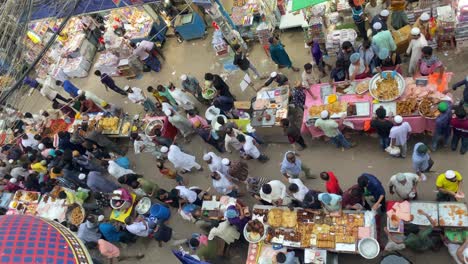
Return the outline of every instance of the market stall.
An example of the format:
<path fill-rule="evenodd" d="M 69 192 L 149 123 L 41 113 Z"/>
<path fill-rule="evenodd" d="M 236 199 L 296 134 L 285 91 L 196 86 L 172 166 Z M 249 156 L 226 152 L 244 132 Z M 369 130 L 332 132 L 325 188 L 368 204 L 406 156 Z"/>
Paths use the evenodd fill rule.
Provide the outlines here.
<path fill-rule="evenodd" d="M 237 27 L 237 29 L 243 38 L 248 39 L 258 39 L 262 45 L 269 45 L 267 41 L 278 23 L 276 1 L 272 0 L 251 0 L 247 1 L 239 2 L 231 9 L 231 18 L 233 22 Z"/>
<path fill-rule="evenodd" d="M 74 125 L 87 125 L 88 131 L 98 128 L 102 129 L 102 133 L 107 136 L 111 138 L 126 138 L 130 136 L 131 130 L 133 124 L 133 120 L 128 116 L 122 113 L 120 116 L 105 116 L 104 113 L 99 113 L 95 114 L 91 114 L 82 116 L 76 119 L 70 129 L 73 129 Z"/>
<path fill-rule="evenodd" d="M 261 205 L 254 205 L 252 213 L 252 220 L 246 226 L 244 230 L 244 237 L 250 243 L 247 263 L 258 263 L 258 258 L 272 258 L 276 255 L 278 251 L 269 249 L 271 247 L 278 249 L 281 244 L 284 251 L 286 248 L 297 249 L 307 249 L 307 259 L 312 259 L 311 253 L 314 251 L 314 258 L 323 262 L 307 262 L 310 263 L 326 263 L 327 254 L 323 251 L 347 253 L 363 253 L 363 240 L 366 247 L 365 254 L 377 256 L 379 250 L 376 238 L 377 237 L 374 213 L 370 211 L 346 211 L 329 214 L 325 214 L 322 210 L 313 211 L 300 208 L 291 209 L 284 207 L 265 206 Z"/>
<path fill-rule="evenodd" d="M 433 107 L 441 101 L 452 101 L 450 92 L 446 94 L 439 92 L 436 84 L 431 81 L 419 85 L 411 78 L 404 78 L 397 74 L 397 81 L 390 83 L 389 87 L 386 85 L 381 86 L 382 80 L 380 75 L 375 75 L 373 79 L 360 80 L 353 82 L 345 82 L 337 83 L 332 86 L 329 84 L 318 84 L 311 86 L 311 93 L 318 96 L 314 100 L 307 92 L 301 133 L 309 134 L 313 137 L 323 136 L 323 132 L 314 126 L 315 120 L 318 119 L 322 110 L 328 110 L 332 119 L 340 119 L 342 115 L 346 115 L 344 121 L 339 123 L 342 130 L 345 126 L 355 130 L 364 130 L 365 123 L 372 119 L 373 113 L 381 106 L 387 110 L 387 116 L 391 112 L 395 115 L 400 115 L 412 126 L 412 133 L 417 133 L 432 132 L 435 127 L 435 119 L 440 113 L 436 111 L 437 107 Z M 449 80 L 453 74 L 447 72 L 446 76 Z M 335 98 L 334 102 L 330 103 L 329 98 Z"/>

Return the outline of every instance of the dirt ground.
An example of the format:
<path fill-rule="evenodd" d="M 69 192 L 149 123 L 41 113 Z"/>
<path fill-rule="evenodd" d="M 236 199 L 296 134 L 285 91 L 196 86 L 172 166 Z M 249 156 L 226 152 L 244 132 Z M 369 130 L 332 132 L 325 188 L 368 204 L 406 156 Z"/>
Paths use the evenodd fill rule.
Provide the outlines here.
<path fill-rule="evenodd" d="M 343 152 L 328 143 L 305 136 L 309 148 L 300 153 L 302 161 L 315 173 L 327 170 L 334 171 L 338 178 L 343 189 L 350 187 L 361 173 L 366 172 L 376 175 L 385 186 L 394 173 L 411 171 L 411 156 L 405 159 L 397 159 L 391 158 L 380 150 L 377 138 L 356 133 L 351 136 L 353 141 L 358 143 L 357 147 Z M 248 100 L 255 95 L 251 89 L 241 93 L 239 86 L 243 73 L 238 70 L 230 73 L 224 72 L 220 58 L 216 56 L 211 44 L 211 33 L 205 39 L 189 41 L 180 44 L 174 39 L 168 39 L 163 49 L 166 59 L 159 73 L 145 73 L 140 79 L 128 80 L 116 77 L 116 81 L 121 87 L 129 85 L 145 89 L 149 85 L 165 84 L 172 82 L 179 86 L 181 74 L 190 74 L 202 80 L 205 72 L 221 73 L 226 76 L 232 92 L 241 100 Z M 435 179 L 438 174 L 450 169 L 457 170 L 463 175 L 468 175 L 467 157 L 444 148 L 432 154 L 435 163 L 434 168 L 435 172 L 429 174 L 427 181 L 419 184 L 419 200 L 435 200 Z M 261 164 L 255 161 L 249 161 L 250 175 L 267 177 L 273 179 L 282 179 L 279 169 L 284 152 L 292 148 L 287 144 L 270 144 L 262 149 L 271 159 L 267 164 Z M 178 263 L 171 253 L 169 244 L 160 249 L 154 241 L 147 239 L 142 239 L 122 250 L 123 255 L 143 251 L 147 256 L 137 263 Z M 142 107 L 131 103 L 128 99 L 112 92 L 106 92 L 96 76 L 91 75 L 87 78 L 71 80 L 80 88 L 92 91 L 109 102 L 123 106 L 126 112 L 133 114 L 142 112 Z M 304 45 L 303 32 L 299 30 L 290 30 L 282 33 L 281 38 L 294 64 L 302 69 L 303 64 L 311 61 L 311 57 Z M 185 174 L 190 186 L 198 186 L 205 188 L 211 186 L 211 181 L 208 177 L 207 168 L 201 158 L 204 152 L 213 151 L 198 138 L 193 138 L 192 142 L 183 146 L 184 150 L 195 155 L 199 163 L 204 165 L 204 172 Z M 134 156 L 131 147 L 128 155 L 132 160 L 134 169 L 145 177 L 157 181 L 165 190 L 174 187 L 172 182 L 157 173 L 154 161 L 147 155 Z M 450 49 L 446 54 L 438 53 L 448 71 L 455 72 L 454 80 L 464 79 L 468 69 L 466 62 L 468 55 L 466 51 L 458 52 Z M 407 251 L 401 252 L 415 263 L 454 263 L 444 247 L 440 252 L 426 252 L 422 254 Z M 250 59 L 263 74 L 268 74 L 276 68 L 258 43 L 251 48 Z M 169 224 L 174 230 L 177 239 L 188 237 L 191 233 L 198 231 L 196 226 L 184 222 L 173 209 Z M 20 109 L 34 111 L 50 108 L 50 104 L 36 92 L 30 97 L 22 98 Z M 232 247 L 230 258 L 221 259 L 215 263 L 245 263 L 247 248 L 246 244 L 238 243 Z M 377 263 L 377 261 L 364 261 L 359 255 L 339 254 L 339 263 Z M 307 186 L 314 189 L 324 190 L 323 182 L 318 179 L 304 181 Z M 430 142 L 430 137 L 422 135 L 411 136 L 409 152 L 417 141 Z M 300 80 L 300 73 L 294 73 L 289 70 L 281 70 L 291 81 Z M 235 159 L 239 157 L 234 154 L 224 154 L 221 156 Z M 461 98 L 461 91 L 456 91 L 455 98 Z M 262 82 L 256 79 L 255 86 L 260 86 Z M 392 200 L 392 195 L 388 194 L 386 200 Z M 120 263 L 136 263 L 136 261 L 124 261 Z M 247 199 L 247 203 L 252 205 L 254 201 Z M 463 189 L 467 192 L 466 183 Z M 321 80 L 328 81 L 328 77 Z"/>

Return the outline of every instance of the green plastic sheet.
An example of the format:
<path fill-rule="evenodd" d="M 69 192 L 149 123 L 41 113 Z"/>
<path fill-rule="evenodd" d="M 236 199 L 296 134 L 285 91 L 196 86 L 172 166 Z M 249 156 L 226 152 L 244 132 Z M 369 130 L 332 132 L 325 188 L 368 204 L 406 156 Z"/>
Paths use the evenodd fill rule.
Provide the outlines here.
<path fill-rule="evenodd" d="M 328 1 L 326 0 L 293 0 L 292 9 L 293 12 L 296 11 L 300 10 L 304 8 L 322 3 Z"/>

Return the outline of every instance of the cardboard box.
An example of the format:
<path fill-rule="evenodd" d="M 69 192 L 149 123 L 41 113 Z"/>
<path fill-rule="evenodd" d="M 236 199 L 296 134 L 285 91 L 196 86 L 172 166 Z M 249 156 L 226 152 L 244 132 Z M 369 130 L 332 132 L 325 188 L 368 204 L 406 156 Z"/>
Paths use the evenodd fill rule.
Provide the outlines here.
<path fill-rule="evenodd" d="M 399 54 L 403 54 L 405 53 L 411 39 L 410 38 L 411 27 L 410 25 L 406 25 L 406 26 L 402 28 L 397 31 L 392 31 L 392 35 L 394 40 L 397 47 L 397 53 Z"/>

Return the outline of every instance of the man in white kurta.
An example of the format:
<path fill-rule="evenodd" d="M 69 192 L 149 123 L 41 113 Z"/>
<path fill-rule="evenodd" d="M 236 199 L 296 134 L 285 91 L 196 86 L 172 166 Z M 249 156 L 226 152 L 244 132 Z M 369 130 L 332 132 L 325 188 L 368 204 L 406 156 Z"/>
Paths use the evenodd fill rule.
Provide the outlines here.
<path fill-rule="evenodd" d="M 409 75 L 413 75 L 416 68 L 416 66 L 422 54 L 422 48 L 428 45 L 426 38 L 421 34 L 420 29 L 415 27 L 416 28 L 412 28 L 411 33 L 412 40 L 411 40 L 407 50 L 406 53 L 411 55 L 409 66 Z"/>
<path fill-rule="evenodd" d="M 171 86 L 169 90 L 169 91 L 171 95 L 177 103 L 180 106 L 186 110 L 193 110 L 195 105 L 194 101 L 189 93 L 185 92 L 179 88 L 178 88 Z"/>
<path fill-rule="evenodd" d="M 169 122 L 175 127 L 179 130 L 183 137 L 187 139 L 188 136 L 194 132 L 194 130 L 191 122 L 185 117 L 179 114 L 172 110 L 168 109 L 167 108 L 164 112 L 168 118 Z"/>
<path fill-rule="evenodd" d="M 209 168 L 211 172 L 220 171 L 222 168 L 222 158 L 218 156 L 214 153 L 212 152 L 208 152 L 203 156 L 203 160 L 207 163 Z"/>
<path fill-rule="evenodd" d="M 262 200 L 272 204 L 285 205 L 289 203 L 290 199 L 285 199 L 289 197 L 287 197 L 286 187 L 281 181 L 277 180 L 273 180 L 263 185 L 259 193 Z"/>
<path fill-rule="evenodd" d="M 167 157 L 169 161 L 173 164 L 176 169 L 182 169 L 186 172 L 191 170 L 192 168 L 196 168 L 197 170 L 201 170 L 202 168 L 195 160 L 195 156 L 190 155 L 183 152 L 182 151 L 179 147 L 175 145 L 171 145 L 169 148 L 165 147 L 162 147 L 161 150 L 162 153 L 167 153 Z"/>

